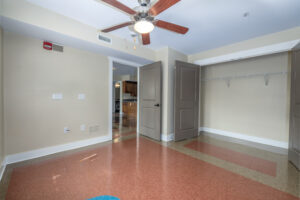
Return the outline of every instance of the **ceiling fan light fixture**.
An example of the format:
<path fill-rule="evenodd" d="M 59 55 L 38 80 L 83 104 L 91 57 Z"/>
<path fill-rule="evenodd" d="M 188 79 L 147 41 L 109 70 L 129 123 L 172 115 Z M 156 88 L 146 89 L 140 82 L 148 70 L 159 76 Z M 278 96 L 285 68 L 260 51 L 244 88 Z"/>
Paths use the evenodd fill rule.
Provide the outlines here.
<path fill-rule="evenodd" d="M 134 26 L 135 31 L 137 31 L 137 32 L 142 34 L 151 33 L 149 32 L 153 31 L 154 27 L 153 23 L 144 19 L 141 20 L 136 22 Z"/>

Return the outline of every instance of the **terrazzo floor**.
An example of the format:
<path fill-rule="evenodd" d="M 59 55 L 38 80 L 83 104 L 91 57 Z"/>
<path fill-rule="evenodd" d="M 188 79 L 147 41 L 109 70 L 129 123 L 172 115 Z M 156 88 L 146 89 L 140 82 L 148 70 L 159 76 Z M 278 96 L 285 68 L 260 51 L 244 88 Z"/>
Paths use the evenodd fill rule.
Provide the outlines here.
<path fill-rule="evenodd" d="M 127 132 L 127 133 L 113 141 L 73 151 L 58 154 L 11 165 L 8 166 L 0 185 L 1 199 L 13 200 L 18 199 L 31 200 L 64 199 L 87 199 L 103 195 L 112 195 L 124 200 L 178 200 L 219 200 L 300 200 L 300 172 L 288 162 L 287 155 L 275 153 L 243 145 L 220 140 L 206 135 L 183 141 L 166 143 L 154 141 L 148 138 Z"/>

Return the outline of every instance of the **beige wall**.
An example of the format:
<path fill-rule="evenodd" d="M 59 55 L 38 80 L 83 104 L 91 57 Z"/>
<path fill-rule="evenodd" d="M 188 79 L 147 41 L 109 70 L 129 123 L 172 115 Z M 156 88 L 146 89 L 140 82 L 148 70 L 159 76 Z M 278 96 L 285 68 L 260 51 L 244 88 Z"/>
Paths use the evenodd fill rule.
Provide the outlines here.
<path fill-rule="evenodd" d="M 215 129 L 237 133 L 280 141 L 284 142 L 288 142 L 289 123 L 289 76 L 286 75 L 282 76 L 270 76 L 269 85 L 265 86 L 264 77 L 244 78 L 230 81 L 230 87 L 228 87 L 225 81 L 217 80 L 202 82 L 202 90 L 201 95 L 202 99 L 201 108 L 202 113 L 200 126 Z M 289 57 L 289 53 L 282 53 L 271 55 L 221 64 L 204 67 L 202 69 L 202 79 L 207 79 L 219 77 L 223 77 L 244 75 L 262 73 L 270 73 L 275 72 L 290 71 Z"/>
<path fill-rule="evenodd" d="M 248 40 L 237 43 L 210 50 L 201 52 L 191 55 L 189 55 L 188 60 L 192 63 L 198 60 L 214 57 L 228 54 L 241 51 L 257 48 L 265 46 L 272 45 L 284 42 L 300 39 L 300 26 L 297 27 L 276 33 L 266 35 Z"/>
<path fill-rule="evenodd" d="M 156 60 L 162 62 L 162 100 L 161 104 L 162 108 L 162 117 L 161 122 L 162 120 L 162 125 L 161 130 L 163 135 L 167 135 L 168 133 L 168 94 L 168 76 L 169 78 L 168 69 L 168 48 L 162 48 L 156 52 Z"/>
<path fill-rule="evenodd" d="M 3 63 L 2 54 L 2 29 L 0 26 L 0 170 L 4 157 L 4 140 L 3 133 L 4 135 L 3 128 L 3 75 L 2 70 L 3 72 L 3 68 L 2 61 Z"/>
<path fill-rule="evenodd" d="M 168 100 L 169 98 L 168 106 L 168 134 L 174 134 L 174 90 L 175 84 L 174 86 L 175 68 L 175 61 L 177 60 L 187 62 L 188 60 L 188 59 L 187 55 L 184 54 L 173 49 L 169 48 L 168 61 L 169 71 L 170 77 L 169 75 L 168 86 L 169 90 L 168 91 Z"/>
<path fill-rule="evenodd" d="M 109 65 L 107 57 L 97 54 L 66 47 L 63 53 L 47 51 L 42 49 L 42 41 L 18 35 L 12 33 L 4 32 L 3 44 L 4 50 L 4 85 L 5 133 L 5 149 L 6 155 L 18 153 L 35 149 L 67 143 L 91 138 L 101 136 L 108 135 L 108 101 L 109 87 L 108 83 Z M 63 100 L 51 100 L 52 93 L 63 93 Z M 93 133 L 89 133 L 88 126 L 93 126 L 99 124 L 99 131 Z M 86 94 L 86 100 L 83 101 L 77 100 L 77 96 L 80 92 Z M 80 131 L 80 124 L 85 124 L 87 127 L 85 132 Z M 63 134 L 64 127 L 70 127 L 71 133 Z"/>

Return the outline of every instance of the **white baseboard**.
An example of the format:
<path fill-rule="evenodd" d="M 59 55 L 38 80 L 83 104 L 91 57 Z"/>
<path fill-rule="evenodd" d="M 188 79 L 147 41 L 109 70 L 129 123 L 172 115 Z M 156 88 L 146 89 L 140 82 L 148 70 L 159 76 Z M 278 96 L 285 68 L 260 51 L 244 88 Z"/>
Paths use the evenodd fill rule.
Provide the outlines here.
<path fill-rule="evenodd" d="M 89 139 L 76 142 L 69 143 L 61 145 L 43 148 L 30 151 L 9 155 L 6 156 L 3 165 L 5 165 L 19 162 L 32 159 L 49 155 L 61 152 L 75 149 L 92 145 L 112 140 L 111 136 L 107 135 L 109 136 L 103 136 Z"/>
<path fill-rule="evenodd" d="M 224 136 L 235 138 L 252 142 L 263 144 L 271 146 L 278 147 L 285 149 L 288 149 L 288 142 L 283 142 L 270 139 L 262 138 L 254 136 L 251 136 L 239 133 L 235 133 L 227 131 L 219 130 L 205 127 L 201 127 L 200 129 L 199 127 L 199 132 L 203 131 L 206 132 Z"/>
<path fill-rule="evenodd" d="M 1 181 L 5 170 L 6 166 L 5 162 L 3 161 L 2 165 L 0 165 L 1 169 L 0 167 L 0 181 Z"/>
<path fill-rule="evenodd" d="M 174 133 L 172 133 L 167 135 L 163 134 L 161 136 L 161 140 L 165 142 L 169 142 L 174 140 Z"/>

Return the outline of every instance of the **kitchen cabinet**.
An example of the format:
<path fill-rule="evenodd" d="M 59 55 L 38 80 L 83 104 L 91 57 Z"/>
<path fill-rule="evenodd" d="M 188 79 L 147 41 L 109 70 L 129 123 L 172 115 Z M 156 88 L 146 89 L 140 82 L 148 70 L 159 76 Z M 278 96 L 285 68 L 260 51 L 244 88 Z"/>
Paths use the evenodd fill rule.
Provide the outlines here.
<path fill-rule="evenodd" d="M 123 89 L 123 93 L 128 93 L 135 97 L 137 96 L 137 82 L 133 81 L 123 81 L 123 85 L 122 83 L 123 86 L 122 91 Z"/>

